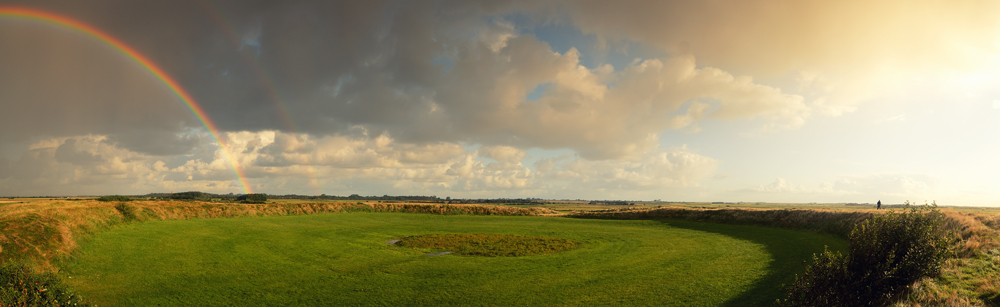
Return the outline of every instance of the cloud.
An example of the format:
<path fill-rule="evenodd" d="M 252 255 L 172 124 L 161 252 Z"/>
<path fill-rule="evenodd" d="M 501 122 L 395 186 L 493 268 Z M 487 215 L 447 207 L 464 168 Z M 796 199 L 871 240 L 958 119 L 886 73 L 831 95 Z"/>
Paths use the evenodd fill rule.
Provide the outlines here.
<path fill-rule="evenodd" d="M 0 179 L 10 178 L 8 177 L 11 176 L 11 172 L 10 168 L 9 161 L 6 157 L 0 157 Z"/>
<path fill-rule="evenodd" d="M 914 197 L 919 197 L 933 194 L 938 184 L 938 180 L 931 176 L 919 174 L 872 174 L 874 175 L 854 176 L 846 176 L 838 179 L 834 182 L 833 189 L 858 193 L 877 195 L 882 195 L 907 198 Z"/>
<path fill-rule="evenodd" d="M 426 144 L 421 145 L 398 143 L 389 136 L 383 135 L 372 138 L 367 137 L 327 136 L 316 138 L 302 134 L 292 134 L 272 131 L 260 132 L 259 142 L 236 142 L 233 146 L 237 148 L 246 148 L 245 152 L 250 152 L 251 148 L 259 147 L 251 151 L 260 154 L 255 157 L 257 165 L 268 166 L 285 166 L 297 164 L 306 165 L 326 165 L 347 168 L 388 167 L 417 167 L 421 165 L 443 163 L 465 152 L 461 145 L 450 143 Z"/>
<path fill-rule="evenodd" d="M 161 3 L 100 3 L 50 2 L 33 5 L 81 20 L 122 40 L 166 70 L 201 106 L 232 150 L 234 159 L 261 188 L 306 192 L 323 187 L 451 190 L 472 193 L 519 189 L 529 193 L 550 188 L 635 191 L 692 187 L 713 176 L 719 161 L 671 143 L 663 134 L 669 130 L 697 131 L 712 121 L 742 121 L 765 130 L 796 129 L 818 116 L 836 116 L 856 109 L 864 98 L 879 95 L 909 74 L 934 74 L 944 67 L 972 71 L 995 47 L 998 30 L 994 7 L 900 2 L 762 3 L 756 0 L 712 2 L 453 2 L 228 2 L 191 6 Z M 83 182 L 104 187 L 235 190 L 231 167 L 197 117 L 151 73 L 106 45 L 86 37 L 28 22 L 3 22 L 0 35 L 15 44 L 0 44 L 0 55 L 11 60 L 0 72 L 0 95 L 6 117 L 0 123 L 0 152 L 6 155 L 0 166 L 0 178 L 27 179 L 10 185 L 51 192 Z M 567 25 L 595 37 L 600 47 L 558 48 L 531 34 L 534 26 Z M 664 52 L 615 66 L 591 61 L 579 50 L 628 48 L 632 43 Z M 754 193 L 853 193 L 864 189 L 845 177 L 815 189 L 782 182 L 763 184 Z M 574 154 L 523 166 L 527 149 L 570 149 Z M 885 191 L 902 189 L 904 180 L 884 179 Z M 541 86 L 545 92 L 529 101 L 527 96 Z M 915 177 L 911 191 L 919 191 L 922 179 Z"/>
<path fill-rule="evenodd" d="M 797 186 L 791 185 L 783 178 L 776 178 L 775 181 L 767 185 L 763 185 L 756 187 L 750 188 L 750 190 L 762 192 L 777 192 L 782 193 L 795 192 L 799 192 L 805 190 L 802 188 Z"/>
<path fill-rule="evenodd" d="M 78 165 L 89 165 L 104 162 L 101 156 L 87 151 L 81 148 L 77 148 L 75 139 L 67 139 L 64 143 L 57 148 L 54 154 L 56 161 Z"/>
<path fill-rule="evenodd" d="M 928 1 L 917 3 L 910 1 L 847 1 L 817 2 L 752 0 L 696 2 L 672 1 L 569 1 L 563 2 L 565 21 L 604 41 L 632 41 L 655 45 L 674 54 L 691 54 L 697 56 L 702 65 L 722 68 L 737 75 L 749 75 L 768 80 L 767 84 L 779 85 L 788 92 L 804 96 L 819 113 L 834 116 L 853 111 L 860 105 L 894 90 L 907 90 L 913 76 L 936 76 L 944 74 L 961 74 L 982 71 L 992 74 L 985 63 L 994 63 L 997 50 L 996 38 L 1000 36 L 1000 22 L 993 18 L 1000 9 L 996 2 L 968 2 Z M 800 74 L 812 75 L 809 84 L 794 92 L 795 81 L 802 81 Z"/>
<path fill-rule="evenodd" d="M 753 1 L 683 2 L 656 2 L 630 1 L 611 3 L 600 1 L 575 1 L 566 5 L 573 24 L 587 33 L 593 33 L 609 40 L 627 39 L 653 43 L 671 51 L 698 55 L 709 65 L 729 68 L 747 74 L 781 74 L 791 71 L 815 69 L 877 69 L 879 65 L 905 66 L 912 65 L 919 67 L 960 64 L 970 67 L 978 60 L 956 56 L 995 52 L 994 40 L 1000 28 L 1000 23 L 991 17 L 1000 7 L 995 3 L 982 3 L 959 5 L 945 1 L 929 1 L 915 4 L 909 1 L 882 1 L 875 3 L 864 1 L 847 1 L 802 3 L 797 1 Z"/>
<path fill-rule="evenodd" d="M 575 186 L 586 189 L 613 190 L 648 190 L 665 188 L 696 187 L 699 181 L 711 177 L 718 166 L 719 161 L 692 152 L 685 147 L 661 149 L 653 150 L 639 159 L 628 161 L 600 160 L 596 161 L 566 156 L 539 160 L 535 165 L 545 179 L 557 180 L 571 180 Z"/>
<path fill-rule="evenodd" d="M 3 187 L 0 192 L 9 195 L 76 195 L 121 189 L 128 190 L 151 187 L 148 183 L 148 178 L 141 176 L 149 173 L 145 158 L 137 153 L 122 149 L 108 142 L 106 136 L 89 136 L 45 140 L 34 144 L 34 148 L 25 152 L 11 164 L 10 177 L 0 177 Z"/>
<path fill-rule="evenodd" d="M 693 56 L 640 61 L 613 74 L 607 67 L 590 70 L 579 63 L 579 54 L 574 48 L 563 54 L 553 52 L 550 46 L 530 35 L 507 35 L 502 46 L 475 41 L 455 46 L 458 51 L 448 72 L 429 66 L 424 80 L 438 80 L 424 87 L 406 86 L 382 77 L 392 72 L 365 71 L 354 75 L 351 84 L 341 84 L 337 95 L 324 104 L 343 122 L 386 133 L 404 142 L 458 141 L 523 148 L 570 148 L 591 159 L 615 159 L 642 154 L 657 146 L 657 135 L 664 130 L 684 128 L 706 119 L 764 118 L 771 128 L 798 127 L 809 115 L 809 109 L 798 96 L 783 94 L 779 89 L 755 84 L 750 77 L 736 77 L 716 68 L 697 68 Z M 546 85 L 547 91 L 538 100 L 528 101 L 526 95 L 539 85 Z"/>
<path fill-rule="evenodd" d="M 197 100 L 214 123 L 224 132 L 277 131 L 308 134 L 316 138 L 354 133 L 359 129 L 416 146 L 435 146 L 441 142 L 552 149 L 571 148 L 587 159 L 617 159 L 640 156 L 658 146 L 657 135 L 668 129 L 697 129 L 698 122 L 711 119 L 762 119 L 766 129 L 798 127 L 810 116 L 809 106 L 800 97 L 718 68 L 699 67 L 692 55 L 645 59 L 625 67 L 603 66 L 591 69 L 580 64 L 580 53 L 574 48 L 561 54 L 503 17 L 516 12 L 544 20 L 556 4 L 496 3 L 387 4 L 376 2 L 304 2 L 278 5 L 244 3 L 169 7 L 155 4 L 101 5 L 73 16 L 117 36 L 159 65 Z M 153 155 L 184 155 L 203 143 L 190 134 L 201 126 L 165 86 L 143 68 L 98 42 L 31 24 L 4 25 L 4 35 L 19 44 L 4 44 L 0 54 L 20 60 L 0 72 L 0 99 L 13 102 L 13 119 L 0 122 L 0 136 L 24 141 L 89 134 L 104 135 L 126 149 Z M 207 18 L 179 27 L 176 21 L 214 14 L 228 19 L 226 24 Z M 527 93 L 547 83 L 547 92 L 535 101 L 526 101 Z M 244 56 L 248 44 L 256 48 L 260 55 Z M 452 64 L 447 71 L 434 62 L 443 59 Z M 11 133 L 15 127 L 33 127 L 20 133 Z M 142 23 L 129 23 L 130 18 L 143 19 Z"/>
<path fill-rule="evenodd" d="M 525 157 L 526 153 L 519 149 L 513 147 L 507 146 L 491 146 L 489 147 L 485 147 L 479 150 L 480 151 L 480 155 L 485 157 L 499 161 L 509 161 L 513 162 L 520 161 Z"/>
<path fill-rule="evenodd" d="M 839 176 L 831 181 L 824 182 L 814 186 L 795 184 L 783 178 L 776 178 L 773 182 L 734 191 L 738 195 L 751 195 L 767 201 L 813 202 L 817 199 L 828 199 L 832 202 L 873 202 L 878 199 L 901 203 L 906 200 L 932 200 L 937 198 L 938 179 L 928 175 L 918 174 L 870 174 L 860 175 Z"/>
<path fill-rule="evenodd" d="M 454 143 L 442 143 L 434 145 L 416 145 L 399 142 L 387 136 L 363 137 L 330 136 L 317 138 L 304 134 L 292 134 L 276 131 L 223 133 L 223 141 L 229 144 L 231 160 L 243 168 L 254 190 L 267 193 L 338 194 L 344 194 L 391 189 L 400 193 L 435 193 L 466 197 L 553 196 L 557 193 L 589 193 L 613 191 L 645 192 L 673 188 L 698 187 L 700 182 L 712 176 L 718 164 L 717 160 L 697 154 L 685 147 L 653 150 L 635 160 L 591 160 L 572 154 L 560 158 L 542 159 L 530 167 L 521 163 L 527 156 L 523 150 L 507 146 L 488 146 L 473 150 Z M 177 166 L 170 166 L 162 158 L 123 148 L 104 135 L 41 140 L 10 164 L 11 168 L 0 179 L 2 195 L 143 194 L 151 192 L 195 190 L 220 193 L 241 192 L 229 164 L 219 148 L 212 148 L 209 154 L 190 154 Z"/>
<path fill-rule="evenodd" d="M 190 123 L 192 119 L 180 102 L 153 76 L 139 65 L 111 48 L 68 31 L 57 31 L 52 28 L 31 23 L 3 22 L 0 28 L 0 36 L 13 43 L 0 45 L 0 55 L 13 61 L 5 61 L 5 68 L 0 73 L 0 101 L 4 101 L 4 120 L 0 122 L 0 138 L 6 142 L 26 142 L 48 137 L 62 137 L 92 134 L 112 134 L 130 131 L 158 131 L 178 132 L 182 123 Z"/>
<path fill-rule="evenodd" d="M 113 135 L 109 136 L 109 141 L 117 143 L 122 147 L 142 153 L 158 156 L 167 156 L 188 154 L 198 146 L 203 146 L 211 141 L 196 133 L 188 133 L 166 130 L 144 129 L 140 129 L 118 132 Z"/>

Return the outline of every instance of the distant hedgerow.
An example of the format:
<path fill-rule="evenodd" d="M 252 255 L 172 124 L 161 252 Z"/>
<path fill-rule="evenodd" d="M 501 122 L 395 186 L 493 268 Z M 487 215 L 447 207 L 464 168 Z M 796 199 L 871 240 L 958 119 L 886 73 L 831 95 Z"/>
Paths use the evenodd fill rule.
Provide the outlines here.
<path fill-rule="evenodd" d="M 267 202 L 267 198 L 266 194 L 260 193 L 253 193 L 251 194 L 247 194 L 237 197 L 237 200 L 244 203 L 258 204 L 262 204 Z"/>
<path fill-rule="evenodd" d="M 112 196 L 103 196 L 98 198 L 97 200 L 99 201 L 106 202 L 119 201 L 121 202 L 132 201 L 132 197 L 118 195 L 114 195 Z"/>
<path fill-rule="evenodd" d="M 789 306 L 886 306 L 905 293 L 910 285 L 924 277 L 937 275 L 944 261 L 950 253 L 954 236 L 945 227 L 945 215 L 935 206 L 908 206 L 903 213 L 892 212 L 871 217 L 855 227 L 849 236 L 851 252 L 846 256 L 828 251 L 814 258 L 814 264 L 807 267 L 803 276 L 798 276 L 789 289 L 789 297 L 780 305 Z"/>
<path fill-rule="evenodd" d="M 197 191 L 190 191 L 188 192 L 171 193 L 169 196 L 170 199 L 181 200 L 203 200 L 208 198 L 205 193 Z"/>

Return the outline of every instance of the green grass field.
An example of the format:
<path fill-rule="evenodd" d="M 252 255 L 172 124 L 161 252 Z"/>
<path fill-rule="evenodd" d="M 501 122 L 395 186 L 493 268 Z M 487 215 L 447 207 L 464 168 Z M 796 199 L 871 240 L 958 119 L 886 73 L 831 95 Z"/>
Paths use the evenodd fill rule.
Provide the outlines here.
<path fill-rule="evenodd" d="M 96 235 L 60 265 L 63 277 L 73 289 L 98 306 L 134 305 L 139 306 L 168 305 L 227 306 L 262 305 L 598 305 L 616 304 L 686 306 L 766 306 L 784 294 L 779 285 L 791 282 L 793 275 L 803 270 L 803 262 L 829 244 L 832 249 L 846 251 L 846 242 L 830 236 L 772 228 L 671 221 L 600 220 L 551 217 L 463 216 L 391 213 L 350 213 L 246 218 L 177 220 L 129 224 Z M 581 247 L 556 254 L 520 257 L 426 256 L 428 251 L 386 244 L 388 240 L 429 233 L 497 233 L 564 238 L 584 242 Z"/>

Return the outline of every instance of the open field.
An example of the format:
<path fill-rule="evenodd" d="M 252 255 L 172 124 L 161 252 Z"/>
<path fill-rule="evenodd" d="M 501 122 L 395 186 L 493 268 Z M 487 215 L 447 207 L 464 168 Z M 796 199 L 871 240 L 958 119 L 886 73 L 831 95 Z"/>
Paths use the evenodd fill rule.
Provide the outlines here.
<path fill-rule="evenodd" d="M 791 209 L 818 210 L 857 211 L 860 210 L 874 210 L 874 205 L 817 204 L 775 203 L 723 203 L 701 202 L 636 202 L 631 205 L 626 206 L 620 205 L 592 204 L 582 201 L 543 201 L 543 203 L 538 205 L 516 205 L 519 207 L 542 207 L 566 213 L 584 211 L 630 209 L 651 209 L 667 207 L 699 209 Z M 1000 210 L 995 211 L 1000 213 Z"/>
<path fill-rule="evenodd" d="M 102 231 L 128 223 L 158 220 L 209 218 L 252 217 L 282 215 L 303 215 L 323 213 L 364 212 L 399 212 L 441 214 L 504 215 L 530 215 L 555 214 L 552 210 L 541 208 L 523 208 L 475 205 L 447 205 L 437 204 L 338 202 L 244 204 L 230 202 L 219 203 L 196 201 L 156 201 L 102 202 L 94 200 L 72 200 L 59 199 L 22 203 L 13 203 L 0 206 L 0 263 L 14 260 L 31 262 L 50 270 L 52 261 L 66 256 L 75 250 L 79 243 Z"/>
<path fill-rule="evenodd" d="M 586 201 L 542 201 L 542 204 L 534 205 L 514 205 L 518 207 L 542 207 L 565 213 L 604 210 L 638 209 L 675 208 L 706 209 L 778 209 L 811 210 L 858 211 L 875 211 L 875 205 L 834 203 L 830 204 L 796 203 L 753 203 L 749 202 L 733 203 L 691 202 L 636 202 L 630 206 L 599 204 L 590 204 Z M 959 212 L 989 214 L 1000 214 L 1000 207 L 979 207 L 945 206 L 946 209 Z M 885 205 L 882 210 L 900 210 L 899 204 L 892 204 L 893 208 Z"/>
<path fill-rule="evenodd" d="M 258 305 L 406 305 L 577 305 L 610 304 L 695 306 L 738 305 L 765 305 L 782 296 L 781 285 L 803 269 L 802 262 L 827 245 L 839 250 L 846 248 L 844 240 L 813 233 L 752 226 L 723 225 L 681 221 L 623 221 L 533 217 L 451 216 L 386 213 L 354 213 L 282 217 L 166 221 L 127 225 L 97 235 L 62 266 L 70 286 L 98 305 L 204 305 L 227 306 Z M 426 256 L 427 251 L 386 244 L 389 239 L 429 233 L 502 233 L 563 238 L 584 242 L 583 247 L 550 255 L 519 257 Z"/>
<path fill-rule="evenodd" d="M 494 223 L 518 225 L 524 229 L 491 228 L 477 223 L 469 227 L 439 230 L 410 226 L 415 234 L 426 234 L 430 231 L 458 233 L 499 233 L 533 235 L 571 239 L 602 231 L 605 225 L 636 225 L 630 229 L 654 227 L 654 233 L 668 234 L 660 227 L 706 232 L 763 246 L 775 263 L 795 262 L 797 271 L 802 271 L 801 261 L 814 252 L 802 247 L 800 255 L 778 247 L 785 241 L 767 242 L 782 235 L 753 236 L 766 232 L 745 231 L 746 227 L 784 231 L 779 228 L 794 229 L 791 233 L 810 234 L 824 233 L 843 238 L 856 222 L 871 216 L 897 210 L 874 210 L 841 205 L 823 209 L 708 207 L 715 204 L 685 204 L 681 206 L 651 206 L 626 210 L 621 206 L 593 205 L 581 202 L 562 204 L 545 204 L 546 208 L 523 208 L 503 206 L 389 202 L 278 200 L 264 204 L 245 204 L 226 202 L 142 200 L 124 202 L 100 202 L 93 199 L 73 198 L 24 198 L 0 204 L 0 264 L 25 261 L 33 264 L 36 272 L 58 272 L 58 278 L 67 281 L 85 277 L 104 278 L 99 275 L 68 273 L 67 265 L 84 265 L 75 257 L 81 255 L 80 245 L 90 246 L 97 237 L 114 232 L 160 224 L 206 223 L 223 225 L 261 219 L 297 218 L 301 217 L 342 219 L 349 226 L 351 217 L 385 216 L 391 221 L 399 221 L 399 216 L 426 221 L 460 220 L 481 218 L 502 221 Z M 896 306 L 1000 306 L 1000 216 L 995 208 L 947 207 L 941 210 L 946 215 L 948 225 L 959 237 L 954 246 L 955 254 L 944 263 L 941 276 L 924 279 L 912 285 L 913 292 Z M 782 296 L 777 287 L 788 282 L 776 277 L 782 274 L 770 273 L 741 289 L 751 288 L 734 299 L 728 294 L 711 294 L 717 302 L 767 302 Z M 536 225 L 522 221 L 557 221 L 561 223 L 597 223 L 598 227 L 586 227 L 556 235 L 544 231 Z M 374 249 L 393 247 L 364 239 L 346 245 L 359 255 L 373 256 L 364 246 Z M 584 247 L 552 255 L 509 258 L 526 259 L 541 257 L 564 258 L 593 247 L 586 239 Z M 473 268 L 477 262 L 502 260 L 471 260 L 454 255 L 428 258 L 460 259 L 449 263 L 463 264 L 465 269 Z M 369 271 L 355 271 L 356 276 L 387 276 L 382 265 L 374 262 Z M 650 285 L 629 283 L 633 287 L 620 291 L 616 297 L 624 299 Z M 437 274 L 414 275 L 420 278 L 458 278 L 448 275 L 458 270 L 442 270 Z M 319 254 L 288 254 L 311 261 L 328 261 Z M 588 213 L 568 206 L 594 206 L 603 210 Z M 550 290 L 539 289 L 539 295 L 563 296 Z M 387 236 L 401 226 L 393 225 L 380 233 Z M 403 251 L 397 246 L 397 253 L 420 253 L 434 250 Z M 597 236 L 596 242 L 613 237 L 609 234 Z M 607 254 L 605 258 L 617 261 L 626 259 Z M 529 272 L 545 272 L 543 268 L 525 268 Z M 672 250 L 660 243 L 655 243 L 662 250 Z M 209 263 L 214 260 L 204 259 L 193 264 Z M 218 239 L 239 242 L 239 238 L 224 238 Z M 375 288 L 357 288 L 360 293 Z M 413 286 L 422 291 L 439 291 Z M 554 216 L 568 215 L 582 220 Z M 460 279 L 473 283 L 483 280 Z M 488 271 L 499 275 L 503 271 Z"/>

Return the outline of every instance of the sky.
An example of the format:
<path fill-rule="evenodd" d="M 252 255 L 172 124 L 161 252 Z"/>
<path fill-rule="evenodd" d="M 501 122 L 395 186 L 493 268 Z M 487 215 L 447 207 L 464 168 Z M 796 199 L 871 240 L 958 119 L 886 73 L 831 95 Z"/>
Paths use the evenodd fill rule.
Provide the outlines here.
<path fill-rule="evenodd" d="M 144 194 L 175 191 L 326 195 L 429 195 L 458 198 L 508 198 L 661 200 L 665 201 L 923 203 L 959 206 L 1000 206 L 1000 18 L 1000 1 L 800 1 L 796 0 L 620 1 L 0 1 L 0 196 Z"/>

